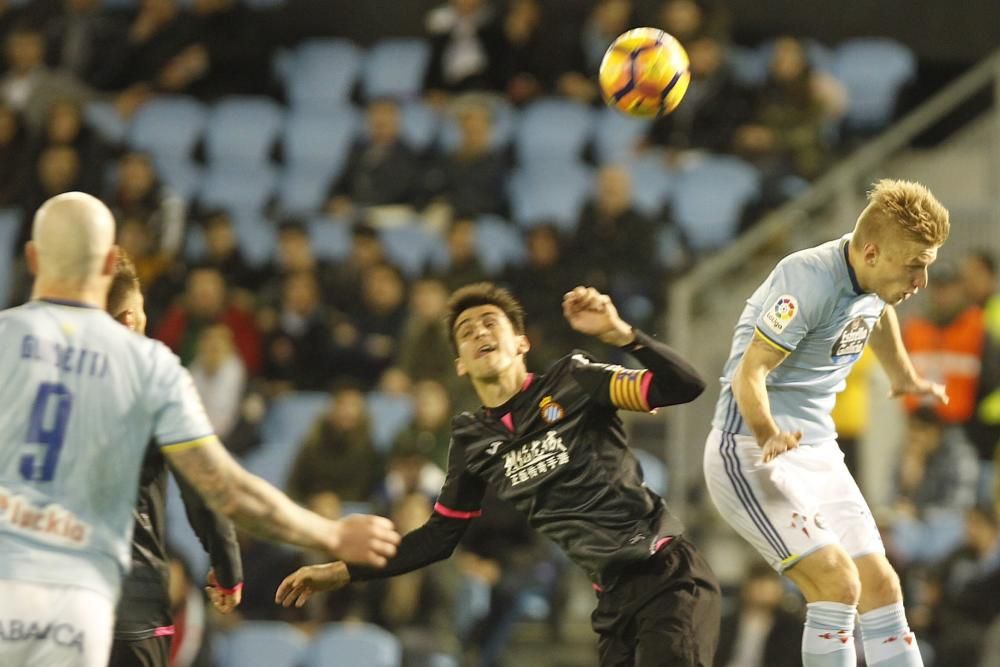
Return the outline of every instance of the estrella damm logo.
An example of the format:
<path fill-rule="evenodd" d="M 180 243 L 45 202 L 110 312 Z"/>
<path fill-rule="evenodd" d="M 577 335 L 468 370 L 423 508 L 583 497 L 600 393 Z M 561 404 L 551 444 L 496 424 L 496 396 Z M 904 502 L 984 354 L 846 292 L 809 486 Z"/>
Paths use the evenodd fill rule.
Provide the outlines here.
<path fill-rule="evenodd" d="M 551 395 L 547 395 L 540 401 L 539 406 L 541 418 L 547 423 L 551 424 L 561 419 L 564 415 L 564 411 L 562 407 L 559 403 L 555 402 Z"/>

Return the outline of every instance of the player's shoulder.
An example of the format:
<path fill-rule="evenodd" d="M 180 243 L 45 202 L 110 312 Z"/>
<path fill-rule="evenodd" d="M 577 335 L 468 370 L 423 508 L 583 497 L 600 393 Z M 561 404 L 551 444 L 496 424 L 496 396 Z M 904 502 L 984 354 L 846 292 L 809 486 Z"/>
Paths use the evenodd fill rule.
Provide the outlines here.
<path fill-rule="evenodd" d="M 812 247 L 797 251 L 785 257 L 777 264 L 775 271 L 790 273 L 803 278 L 811 278 L 830 283 L 835 282 L 830 280 L 831 276 L 838 277 L 840 270 L 838 263 L 838 257 L 843 240 L 838 239 Z"/>

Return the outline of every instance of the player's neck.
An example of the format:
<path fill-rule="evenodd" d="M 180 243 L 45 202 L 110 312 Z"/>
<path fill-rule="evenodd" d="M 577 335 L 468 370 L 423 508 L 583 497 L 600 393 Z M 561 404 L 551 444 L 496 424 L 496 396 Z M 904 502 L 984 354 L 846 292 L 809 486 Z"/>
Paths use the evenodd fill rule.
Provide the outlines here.
<path fill-rule="evenodd" d="M 512 365 L 507 371 L 493 378 L 487 379 L 474 379 L 473 384 L 480 401 L 484 407 L 493 408 L 504 404 L 521 391 L 527 376 L 527 371 L 523 363 Z"/>
<path fill-rule="evenodd" d="M 854 273 L 858 285 L 864 293 L 868 293 L 872 291 L 867 285 L 866 265 L 863 254 L 863 250 L 857 247 L 853 241 L 849 241 L 848 245 L 847 260 L 851 269 Z"/>
<path fill-rule="evenodd" d="M 93 306 L 103 310 L 106 306 L 107 292 L 107 285 L 90 282 L 83 285 L 38 278 L 35 283 L 32 294 L 32 299 L 48 299 L 74 302 Z"/>

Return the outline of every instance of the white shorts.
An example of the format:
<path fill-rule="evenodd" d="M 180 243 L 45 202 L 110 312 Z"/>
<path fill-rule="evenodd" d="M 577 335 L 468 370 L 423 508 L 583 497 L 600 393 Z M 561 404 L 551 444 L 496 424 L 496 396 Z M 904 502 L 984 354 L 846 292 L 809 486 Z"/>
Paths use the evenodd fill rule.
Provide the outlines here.
<path fill-rule="evenodd" d="M 767 464 L 761 464 L 761 449 L 753 437 L 722 432 L 714 427 L 707 438 L 704 456 L 704 471 L 709 492 L 721 516 L 780 573 L 811 552 L 830 544 L 840 544 L 851 558 L 885 553 L 880 534 L 865 500 L 845 464 L 843 454 L 835 441 L 814 445 L 805 445 L 784 453 Z"/>
<path fill-rule="evenodd" d="M 106 667 L 110 654 L 114 621 L 114 607 L 111 601 L 98 593 L 82 588 L 4 580 L 0 580 L 0 664 L 4 667 Z"/>

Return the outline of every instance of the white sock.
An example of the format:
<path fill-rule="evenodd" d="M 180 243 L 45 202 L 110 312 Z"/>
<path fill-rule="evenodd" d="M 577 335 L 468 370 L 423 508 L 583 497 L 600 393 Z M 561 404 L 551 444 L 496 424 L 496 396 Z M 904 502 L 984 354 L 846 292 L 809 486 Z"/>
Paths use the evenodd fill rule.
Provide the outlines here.
<path fill-rule="evenodd" d="M 807 610 L 802 643 L 802 659 L 804 667 L 855 667 L 857 663 L 853 631 L 855 623 L 856 605 L 822 601 L 807 604 Z"/>
<path fill-rule="evenodd" d="M 860 618 L 865 656 L 869 667 L 922 667 L 923 664 L 914 634 L 909 630 L 902 601 L 863 613 Z"/>

